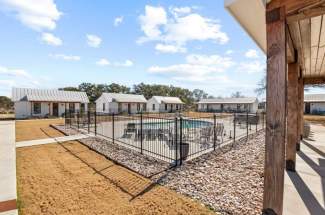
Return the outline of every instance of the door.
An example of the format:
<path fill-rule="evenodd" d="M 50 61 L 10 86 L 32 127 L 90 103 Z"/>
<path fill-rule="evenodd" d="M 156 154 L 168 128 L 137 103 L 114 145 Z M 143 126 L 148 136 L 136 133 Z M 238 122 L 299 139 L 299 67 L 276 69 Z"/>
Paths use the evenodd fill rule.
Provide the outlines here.
<path fill-rule="evenodd" d="M 58 103 L 53 103 L 52 108 L 52 115 L 58 117 L 58 113 L 59 115 L 58 110 Z"/>
<path fill-rule="evenodd" d="M 131 114 L 131 104 L 128 104 L 128 114 Z"/>
<path fill-rule="evenodd" d="M 305 112 L 306 114 L 310 114 L 310 103 L 305 103 Z"/>

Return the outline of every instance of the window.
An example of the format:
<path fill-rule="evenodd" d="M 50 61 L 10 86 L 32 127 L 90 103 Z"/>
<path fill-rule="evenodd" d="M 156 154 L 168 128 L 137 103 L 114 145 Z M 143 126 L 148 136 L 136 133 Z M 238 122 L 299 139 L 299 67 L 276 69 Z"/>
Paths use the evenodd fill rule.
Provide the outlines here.
<path fill-rule="evenodd" d="M 105 103 L 101 104 L 103 105 L 103 108 L 102 108 L 104 112 L 106 108 L 105 107 Z"/>
<path fill-rule="evenodd" d="M 73 103 L 69 103 L 69 111 L 74 113 L 75 111 L 75 104 Z"/>
<path fill-rule="evenodd" d="M 155 110 L 155 104 L 152 104 L 152 110 Z"/>
<path fill-rule="evenodd" d="M 140 111 L 141 107 L 139 103 L 137 105 L 137 111 Z"/>
<path fill-rule="evenodd" d="M 176 104 L 176 110 L 178 110 L 178 104 Z"/>
<path fill-rule="evenodd" d="M 168 108 L 166 103 L 165 106 L 165 110 L 169 109 Z"/>
<path fill-rule="evenodd" d="M 248 110 L 248 104 L 244 104 L 244 109 L 247 110 Z"/>
<path fill-rule="evenodd" d="M 41 114 L 41 103 L 37 102 L 39 103 L 33 103 L 33 113 L 36 114 Z"/>

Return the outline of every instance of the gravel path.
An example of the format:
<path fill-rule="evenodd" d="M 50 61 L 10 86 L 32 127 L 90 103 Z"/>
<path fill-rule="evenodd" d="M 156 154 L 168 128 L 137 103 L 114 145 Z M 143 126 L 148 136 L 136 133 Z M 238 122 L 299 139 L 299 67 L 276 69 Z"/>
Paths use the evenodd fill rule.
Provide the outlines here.
<path fill-rule="evenodd" d="M 225 153 L 217 152 L 209 153 L 186 163 L 182 166 L 173 171 L 169 171 L 165 174 L 156 180 L 161 184 L 171 188 L 178 192 L 189 196 L 202 202 L 217 211 L 223 214 L 260 214 L 262 206 L 263 192 L 264 151 L 264 132 L 256 135 L 247 142 L 243 140 L 233 149 Z"/>

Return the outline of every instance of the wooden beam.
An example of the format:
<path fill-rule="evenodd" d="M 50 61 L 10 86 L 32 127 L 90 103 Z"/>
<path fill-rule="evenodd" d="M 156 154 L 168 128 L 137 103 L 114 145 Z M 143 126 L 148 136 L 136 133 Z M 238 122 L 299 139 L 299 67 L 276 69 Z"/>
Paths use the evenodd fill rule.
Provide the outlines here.
<path fill-rule="evenodd" d="M 263 214 L 274 214 L 281 215 L 283 208 L 284 169 L 285 152 L 286 122 L 286 71 L 287 67 L 286 60 L 286 34 L 285 11 L 285 7 L 271 9 L 267 8 L 266 17 L 267 41 L 267 97 L 266 126 L 265 149 L 264 187 L 263 206 Z"/>
<path fill-rule="evenodd" d="M 296 61 L 296 56 L 294 47 L 292 39 L 289 28 L 288 29 L 288 25 L 286 26 L 287 44 L 287 59 L 288 63 L 292 63 Z"/>
<path fill-rule="evenodd" d="M 296 14 L 300 12 L 314 8 L 316 8 L 323 5 L 325 1 L 323 0 L 272 0 L 267 4 L 267 8 L 270 10 L 277 8 L 284 7 L 285 5 L 286 9 L 286 15 L 291 15 Z"/>
<path fill-rule="evenodd" d="M 300 111 L 297 109 L 298 105 L 298 77 L 299 67 L 298 63 L 288 63 L 288 68 L 287 99 L 287 113 L 288 111 L 287 118 L 287 132 L 286 155 L 286 169 L 289 171 L 295 171 L 296 155 L 297 144 L 298 128 L 298 115 L 300 115 Z"/>
<path fill-rule="evenodd" d="M 325 77 L 318 77 L 312 78 L 313 77 L 309 78 L 304 78 L 303 81 L 304 84 L 307 85 L 323 84 L 325 84 Z"/>
<path fill-rule="evenodd" d="M 304 124 L 304 81 L 302 80 L 300 80 L 299 85 L 301 97 L 300 104 L 300 140 L 304 139 L 303 138 Z"/>
<path fill-rule="evenodd" d="M 308 9 L 293 15 L 288 15 L 286 19 L 288 24 L 299 21 L 305 19 L 314 17 L 323 15 L 324 13 L 325 15 L 325 8 L 324 6 L 320 6 L 320 7 Z"/>
<path fill-rule="evenodd" d="M 298 80 L 298 100 L 297 107 L 298 111 L 297 136 L 297 151 L 300 151 L 300 143 L 302 135 L 303 128 L 302 127 L 303 116 L 304 108 L 304 97 L 303 92 L 304 90 L 303 79 L 301 76 Z"/>

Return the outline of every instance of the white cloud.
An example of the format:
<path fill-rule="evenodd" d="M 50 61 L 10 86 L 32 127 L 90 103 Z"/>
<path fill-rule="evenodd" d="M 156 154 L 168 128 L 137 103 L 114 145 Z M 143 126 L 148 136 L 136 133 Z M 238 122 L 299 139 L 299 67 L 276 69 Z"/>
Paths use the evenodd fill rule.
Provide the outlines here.
<path fill-rule="evenodd" d="M 109 65 L 117 67 L 130 67 L 134 65 L 134 63 L 132 61 L 128 59 L 123 62 L 116 62 L 112 63 L 108 60 L 105 58 L 103 58 L 99 60 L 96 63 L 97 65 L 102 66 L 109 66 Z"/>
<path fill-rule="evenodd" d="M 245 57 L 250 58 L 259 58 L 259 56 L 256 50 L 252 49 L 250 49 L 245 53 Z"/>
<path fill-rule="evenodd" d="M 68 61 L 78 61 L 82 58 L 79 56 L 72 55 L 56 54 L 50 54 L 50 57 L 57 59 L 62 59 Z"/>
<path fill-rule="evenodd" d="M 133 66 L 134 63 L 130 60 L 124 60 L 126 61 L 121 63 L 119 62 L 114 63 L 114 66 L 121 67 L 129 67 Z"/>
<path fill-rule="evenodd" d="M 0 75 L 12 76 L 17 77 L 29 78 L 31 77 L 30 74 L 25 71 L 26 70 L 20 69 L 10 69 L 6 67 L 0 66 Z"/>
<path fill-rule="evenodd" d="M 224 53 L 227 55 L 230 55 L 234 53 L 234 51 L 232 50 L 228 50 Z"/>
<path fill-rule="evenodd" d="M 140 15 L 139 19 L 141 24 L 141 28 L 144 33 L 145 33 L 146 37 L 143 37 L 138 40 L 139 43 L 147 41 L 145 40 L 150 40 L 159 39 L 159 38 L 161 34 L 161 30 L 158 28 L 162 25 L 168 24 L 167 23 L 167 15 L 165 9 L 162 7 L 154 7 L 147 5 L 145 7 L 145 15 Z"/>
<path fill-rule="evenodd" d="M 118 16 L 120 17 L 116 17 L 114 20 L 114 26 L 118 26 L 123 22 L 124 18 L 123 16 Z"/>
<path fill-rule="evenodd" d="M 171 13 L 175 16 L 177 16 L 187 14 L 192 12 L 192 11 L 191 7 L 170 7 L 170 9 L 169 9 Z"/>
<path fill-rule="evenodd" d="M 63 44 L 62 40 L 58 37 L 57 37 L 50 33 L 43 33 L 41 38 L 42 40 L 43 41 L 49 45 L 56 46 L 61 46 Z"/>
<path fill-rule="evenodd" d="M 155 49 L 160 52 L 165 53 L 182 53 L 186 52 L 186 48 L 175 45 L 169 45 L 158 43 L 157 45 L 156 43 Z"/>
<path fill-rule="evenodd" d="M 41 0 L 43 1 L 37 0 L 0 0 L 0 6 L 9 12 L 14 14 L 19 21 L 26 26 L 33 29 L 39 31 L 44 30 L 52 30 L 56 28 L 56 23 L 59 19 L 62 14 L 57 8 L 56 4 L 55 4 L 54 0 Z"/>
<path fill-rule="evenodd" d="M 141 26 L 141 30 L 144 32 L 144 36 L 140 37 L 137 41 L 139 44 L 149 41 L 158 41 L 165 44 L 185 48 L 187 42 L 194 41 L 204 41 L 209 40 L 221 44 L 227 43 L 229 39 L 226 33 L 222 31 L 220 23 L 216 20 L 207 18 L 192 12 L 191 8 L 186 7 L 182 8 L 171 8 L 169 17 L 166 11 L 163 7 L 155 7 L 147 5 L 145 8 L 145 14 L 140 16 L 139 18 Z"/>
<path fill-rule="evenodd" d="M 105 66 L 110 65 L 110 63 L 107 59 L 103 58 L 99 60 L 95 63 L 100 66 Z"/>
<path fill-rule="evenodd" d="M 259 73 L 264 71 L 266 67 L 266 64 L 260 61 L 253 61 L 251 62 L 241 62 L 238 67 L 237 69 L 239 72 L 254 73 Z"/>
<path fill-rule="evenodd" d="M 86 35 L 87 39 L 87 43 L 90 47 L 94 47 L 95 48 L 99 47 L 102 41 L 102 40 L 99 36 L 90 34 Z"/>
<path fill-rule="evenodd" d="M 218 80 L 225 81 L 229 81 L 226 75 L 219 75 L 235 64 L 232 59 L 228 57 L 224 57 L 217 55 L 209 55 L 211 56 L 203 55 L 188 55 L 186 58 L 186 63 L 182 64 L 177 64 L 163 67 L 159 66 L 153 66 L 148 69 L 148 72 L 155 74 L 165 75 L 170 77 L 175 80 L 180 80 L 199 81 L 197 82 L 204 81 Z"/>

